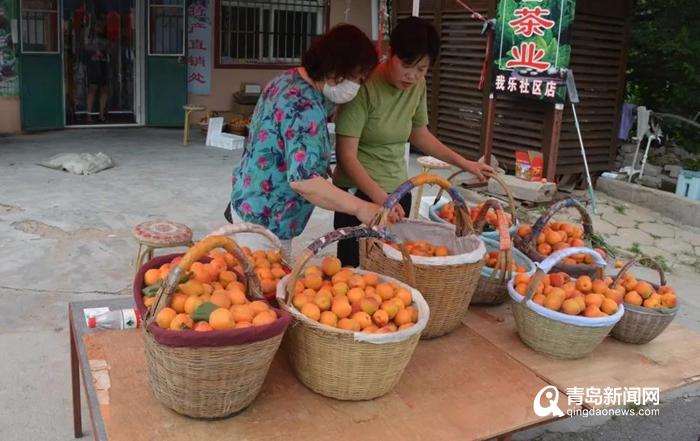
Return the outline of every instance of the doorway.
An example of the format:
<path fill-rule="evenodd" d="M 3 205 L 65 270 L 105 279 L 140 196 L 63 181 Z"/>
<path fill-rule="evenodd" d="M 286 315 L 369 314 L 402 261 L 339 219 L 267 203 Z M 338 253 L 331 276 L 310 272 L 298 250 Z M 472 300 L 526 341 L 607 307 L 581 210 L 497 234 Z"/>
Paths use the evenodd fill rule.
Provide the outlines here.
<path fill-rule="evenodd" d="M 120 125 L 132 125 L 141 123 L 139 102 L 140 54 L 138 36 L 138 5 L 136 0 L 63 0 L 63 61 L 65 101 L 65 126 Z"/>

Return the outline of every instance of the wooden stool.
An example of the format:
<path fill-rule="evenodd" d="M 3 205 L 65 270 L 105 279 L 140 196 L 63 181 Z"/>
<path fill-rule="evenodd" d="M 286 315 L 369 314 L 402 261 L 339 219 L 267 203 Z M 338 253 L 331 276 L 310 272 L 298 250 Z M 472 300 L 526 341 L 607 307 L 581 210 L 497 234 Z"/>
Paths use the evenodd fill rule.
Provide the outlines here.
<path fill-rule="evenodd" d="M 188 226 L 166 220 L 156 220 L 154 221 L 149 221 L 136 225 L 133 230 L 133 234 L 139 245 L 135 261 L 135 269 L 137 273 L 144 262 L 153 258 L 153 250 L 161 248 L 166 248 L 193 245 L 193 235 L 192 231 Z"/>
<path fill-rule="evenodd" d="M 438 159 L 431 156 L 422 156 L 417 159 L 417 163 L 422 167 L 422 173 L 427 173 L 433 170 L 440 170 L 449 169 L 453 166 L 443 161 Z M 417 218 L 419 213 L 423 192 L 423 186 L 419 186 L 417 192 L 417 203 L 413 204 L 410 218 Z"/>
<path fill-rule="evenodd" d="M 187 145 L 190 139 L 189 132 L 190 125 L 189 121 L 189 117 L 192 112 L 197 111 L 202 111 L 206 110 L 206 106 L 187 104 L 182 106 L 185 112 L 184 121 L 184 126 L 183 145 Z"/>

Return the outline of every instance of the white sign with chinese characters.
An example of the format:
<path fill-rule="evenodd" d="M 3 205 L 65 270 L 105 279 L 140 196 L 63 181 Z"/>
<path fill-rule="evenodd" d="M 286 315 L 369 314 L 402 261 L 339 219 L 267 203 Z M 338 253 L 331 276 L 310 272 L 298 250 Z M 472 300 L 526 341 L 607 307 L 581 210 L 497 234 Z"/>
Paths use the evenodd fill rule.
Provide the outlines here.
<path fill-rule="evenodd" d="M 211 58 L 212 4 L 212 0 L 192 0 L 187 9 L 187 63 L 188 67 L 187 74 L 188 93 L 198 95 L 209 95 L 211 88 Z"/>

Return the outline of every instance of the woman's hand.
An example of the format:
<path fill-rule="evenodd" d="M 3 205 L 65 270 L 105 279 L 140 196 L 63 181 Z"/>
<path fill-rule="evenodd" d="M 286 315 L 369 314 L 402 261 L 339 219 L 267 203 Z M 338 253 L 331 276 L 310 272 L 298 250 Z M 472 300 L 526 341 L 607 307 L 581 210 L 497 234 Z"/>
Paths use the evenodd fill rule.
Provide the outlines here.
<path fill-rule="evenodd" d="M 495 174 L 494 169 L 490 166 L 486 164 L 480 162 L 470 161 L 466 160 L 461 168 L 475 175 L 480 181 L 484 181 Z"/>
<path fill-rule="evenodd" d="M 382 208 L 380 205 L 375 204 L 371 202 L 362 201 L 357 210 L 356 216 L 364 225 L 369 225 L 374 218 L 381 212 Z"/>

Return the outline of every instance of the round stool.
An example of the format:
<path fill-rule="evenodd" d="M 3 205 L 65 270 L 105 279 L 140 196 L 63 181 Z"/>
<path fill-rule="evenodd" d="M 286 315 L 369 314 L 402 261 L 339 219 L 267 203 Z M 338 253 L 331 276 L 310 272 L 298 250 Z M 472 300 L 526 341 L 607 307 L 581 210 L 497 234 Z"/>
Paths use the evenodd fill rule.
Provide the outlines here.
<path fill-rule="evenodd" d="M 136 225 L 133 230 L 133 234 L 139 245 L 134 265 L 137 273 L 144 262 L 153 258 L 153 250 L 161 248 L 166 248 L 193 245 L 193 235 L 192 231 L 188 226 L 166 220 L 157 220 L 153 221 L 149 221 Z"/>
<path fill-rule="evenodd" d="M 187 104 L 182 106 L 185 112 L 184 121 L 184 126 L 183 145 L 187 145 L 190 139 L 189 132 L 190 125 L 189 121 L 189 117 L 192 112 L 197 111 L 202 111 L 206 110 L 206 106 Z"/>
<path fill-rule="evenodd" d="M 417 163 L 422 167 L 422 173 L 427 173 L 433 170 L 442 170 L 449 169 L 453 166 L 443 161 L 438 159 L 431 156 L 422 156 L 417 159 Z M 423 186 L 420 186 L 417 191 L 417 203 L 413 204 L 411 215 L 411 218 L 417 218 L 419 213 L 422 199 L 423 191 Z"/>

